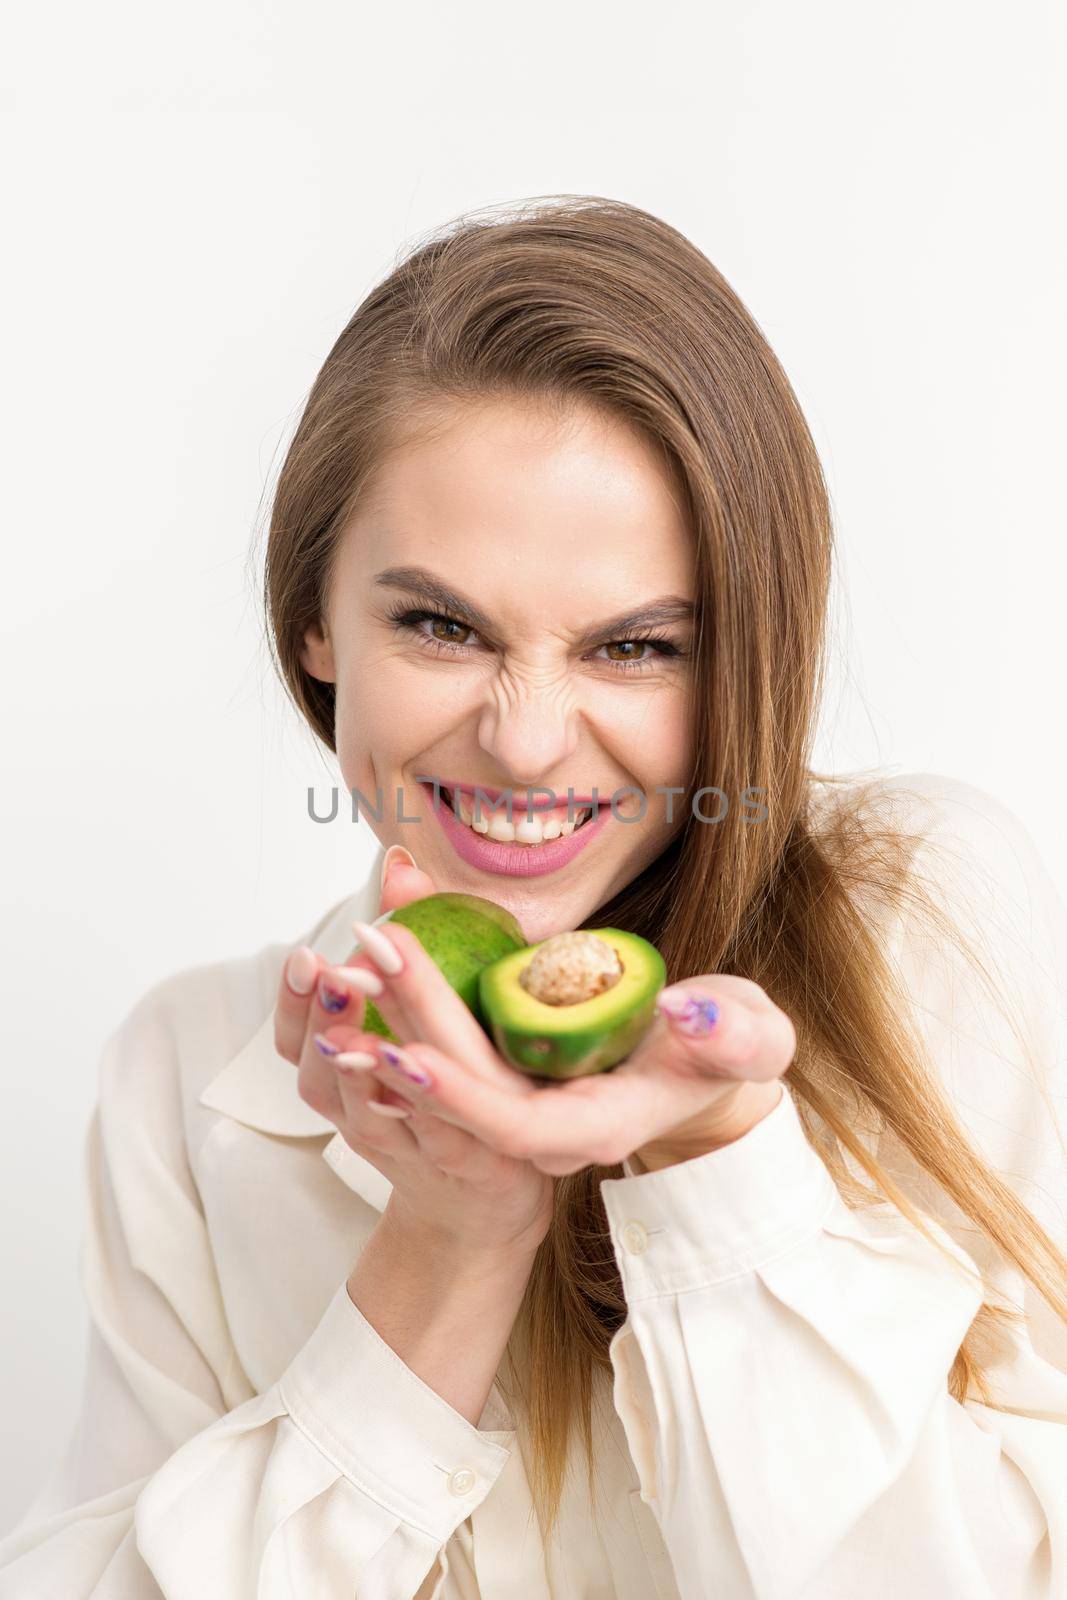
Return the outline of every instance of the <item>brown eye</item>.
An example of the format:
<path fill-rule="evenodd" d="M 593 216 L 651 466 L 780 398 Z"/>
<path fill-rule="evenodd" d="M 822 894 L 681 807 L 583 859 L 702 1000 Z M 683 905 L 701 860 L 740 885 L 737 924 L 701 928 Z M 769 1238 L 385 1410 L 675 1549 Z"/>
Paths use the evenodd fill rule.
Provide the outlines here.
<path fill-rule="evenodd" d="M 434 637 L 444 642 L 461 644 L 467 641 L 456 635 L 469 634 L 473 631 L 467 626 L 446 617 L 435 617 L 432 624 Z"/>
<path fill-rule="evenodd" d="M 643 659 L 643 653 L 648 640 L 624 640 L 610 642 L 605 647 L 609 652 L 617 650 L 626 653 L 610 657 L 613 659 L 622 661 Z M 642 653 L 634 655 L 634 651 Z"/>

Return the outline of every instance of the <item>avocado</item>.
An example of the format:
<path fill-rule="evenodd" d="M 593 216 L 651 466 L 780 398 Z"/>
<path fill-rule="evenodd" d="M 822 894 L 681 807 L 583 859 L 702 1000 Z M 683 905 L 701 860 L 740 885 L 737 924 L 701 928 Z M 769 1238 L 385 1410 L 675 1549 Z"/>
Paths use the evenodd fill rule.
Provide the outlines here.
<path fill-rule="evenodd" d="M 462 892 L 438 892 L 410 902 L 378 918 L 374 927 L 393 920 L 409 928 L 441 970 L 449 983 L 484 1027 L 486 1022 L 480 1004 L 478 976 L 482 968 L 507 954 L 525 948 L 525 940 L 519 923 L 509 911 L 492 901 Z M 366 1000 L 363 1029 L 399 1043 L 376 1006 Z"/>
<path fill-rule="evenodd" d="M 612 927 L 563 933 L 504 955 L 480 970 L 478 985 L 485 1023 L 499 1053 L 514 1066 L 532 1076 L 563 1080 L 607 1070 L 630 1054 L 655 1020 L 655 999 L 666 981 L 665 963 L 657 948 L 643 938 Z"/>

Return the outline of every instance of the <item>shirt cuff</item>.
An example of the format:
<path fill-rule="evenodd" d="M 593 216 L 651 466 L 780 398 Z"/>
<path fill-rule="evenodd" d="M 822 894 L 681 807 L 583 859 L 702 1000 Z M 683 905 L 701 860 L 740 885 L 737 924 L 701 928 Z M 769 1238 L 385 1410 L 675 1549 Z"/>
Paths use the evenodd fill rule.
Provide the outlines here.
<path fill-rule="evenodd" d="M 742 1274 L 787 1251 L 820 1228 L 840 1197 L 830 1174 L 806 1136 L 788 1085 L 783 1082 L 780 1102 L 741 1138 L 697 1157 L 652 1171 L 599 1182 L 627 1302 L 707 1286 Z"/>
<path fill-rule="evenodd" d="M 479 1430 L 411 1370 L 377 1332 L 349 1296 L 346 1279 L 338 1288 L 315 1330 L 278 1381 L 279 1394 L 291 1418 L 353 1483 L 400 1519 L 442 1544 L 484 1499 L 509 1458 L 514 1429 Z"/>

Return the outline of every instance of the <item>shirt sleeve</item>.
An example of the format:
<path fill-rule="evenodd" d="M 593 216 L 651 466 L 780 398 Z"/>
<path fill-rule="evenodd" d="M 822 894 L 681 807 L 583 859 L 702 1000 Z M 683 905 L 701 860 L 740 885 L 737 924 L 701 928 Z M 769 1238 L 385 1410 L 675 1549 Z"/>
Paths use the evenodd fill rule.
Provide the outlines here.
<path fill-rule="evenodd" d="M 138 1004 L 105 1046 L 83 1167 L 87 1223 L 81 1260 L 91 1326 L 79 1413 L 62 1460 L 14 1529 L 0 1543 L 0 1600 L 304 1600 L 404 1600 L 439 1594 L 447 1568 L 446 1541 L 488 1494 L 511 1452 L 512 1430 L 478 1430 L 407 1367 L 364 1317 L 340 1282 L 311 1335 L 270 1389 L 255 1394 L 232 1344 L 203 1211 L 187 1159 L 173 1041 L 160 985 Z"/>
<path fill-rule="evenodd" d="M 615 1400 L 638 1472 L 641 1498 L 654 1512 L 682 1600 L 722 1593 L 759 1600 L 942 1600 L 1052 1600 L 1067 1593 L 1067 1328 L 1003 1261 L 994 1277 L 1035 1316 L 1011 1335 L 987 1369 L 1004 1411 L 948 1394 L 947 1374 L 983 1298 L 981 1287 L 942 1256 L 893 1204 L 850 1210 L 806 1134 L 787 1082 L 777 1106 L 739 1141 L 675 1166 L 600 1182 L 629 1312 L 610 1344 Z M 1039 1058 L 1030 1069 L 968 972 L 903 916 L 894 946 L 924 1033 L 965 1129 L 1062 1250 L 1067 1252 L 1067 1164 L 1061 1135 L 1067 1124 L 1067 914 L 1030 838 L 1016 818 L 983 792 L 949 782 L 949 794 L 935 797 L 916 865 L 956 911 L 1022 1017 L 1024 1042 Z M 975 1231 L 937 1219 L 932 1199 L 918 1208 L 963 1269 L 987 1264 Z"/>

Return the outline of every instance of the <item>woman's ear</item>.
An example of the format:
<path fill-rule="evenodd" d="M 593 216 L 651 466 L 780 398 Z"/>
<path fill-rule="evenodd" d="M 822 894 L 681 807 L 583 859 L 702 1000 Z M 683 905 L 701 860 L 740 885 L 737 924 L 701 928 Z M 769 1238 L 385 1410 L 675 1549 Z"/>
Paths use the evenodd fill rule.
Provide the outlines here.
<path fill-rule="evenodd" d="M 303 645 L 300 651 L 300 662 L 306 672 L 314 678 L 324 682 L 336 682 L 335 666 L 332 647 L 326 625 L 316 622 L 305 631 Z"/>

